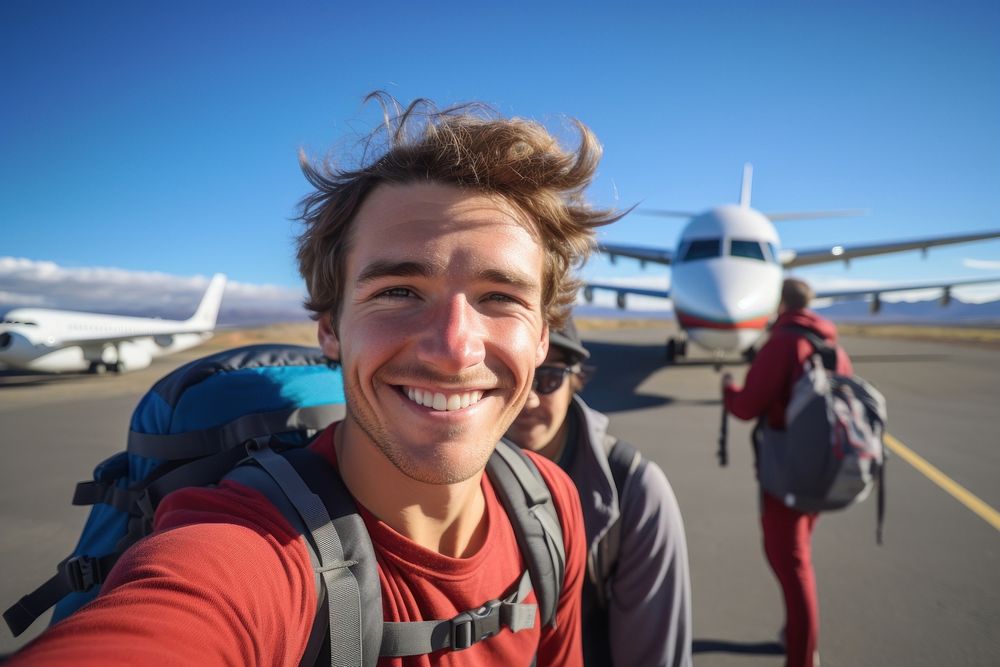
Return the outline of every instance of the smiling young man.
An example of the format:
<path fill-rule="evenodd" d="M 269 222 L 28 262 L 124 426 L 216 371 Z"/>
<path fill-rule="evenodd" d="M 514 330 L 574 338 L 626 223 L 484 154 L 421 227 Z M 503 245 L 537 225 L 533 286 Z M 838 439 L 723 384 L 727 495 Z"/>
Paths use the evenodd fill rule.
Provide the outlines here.
<path fill-rule="evenodd" d="M 572 319 L 560 330 L 550 330 L 550 346 L 544 362 L 535 372 L 532 394 L 506 434 L 512 441 L 553 461 L 569 474 L 581 495 L 587 538 L 587 578 L 583 587 L 582 612 L 584 658 L 587 665 L 690 667 L 692 663 L 691 587 L 685 531 L 678 502 L 663 471 L 628 444 L 608 434 L 609 418 L 588 406 L 579 395 L 592 369 L 582 366 L 591 355 L 583 345 Z"/>
<path fill-rule="evenodd" d="M 386 123 L 387 147 L 353 170 L 331 170 L 301 161 L 314 192 L 304 199 L 298 257 L 324 353 L 342 366 L 348 416 L 324 431 L 310 447 L 338 472 L 355 501 L 375 549 L 385 622 L 447 619 L 507 595 L 526 571 L 515 529 L 484 469 L 498 441 L 530 395 L 533 370 L 547 355 L 549 328 L 562 326 L 579 284 L 570 275 L 593 245 L 593 227 L 616 220 L 615 213 L 591 209 L 581 197 L 599 161 L 600 146 L 581 124 L 579 149 L 568 152 L 536 122 L 501 118 L 479 106 L 436 111 L 420 101 Z M 123 555 L 95 601 L 49 631 L 13 660 L 33 664 L 298 664 L 306 651 L 317 603 L 309 552 L 281 512 L 258 491 L 229 479 L 216 488 L 183 489 L 167 497 L 156 511 L 155 532 Z M 572 482 L 551 462 L 531 456 L 553 499 L 564 542 L 565 569 L 553 622 L 504 630 L 461 651 L 438 650 L 418 656 L 379 659 L 379 665 L 581 665 L 580 596 L 586 558 L 581 510 Z"/>

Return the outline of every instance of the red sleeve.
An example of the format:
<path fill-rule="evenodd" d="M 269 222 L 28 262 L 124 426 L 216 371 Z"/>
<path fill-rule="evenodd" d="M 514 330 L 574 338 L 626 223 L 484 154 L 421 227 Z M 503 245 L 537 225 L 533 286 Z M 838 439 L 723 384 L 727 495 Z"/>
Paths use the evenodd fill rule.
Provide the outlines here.
<path fill-rule="evenodd" d="M 301 540 L 275 508 L 258 493 L 241 486 L 229 483 L 217 489 L 184 489 L 165 498 L 156 515 L 156 531 L 124 554 L 111 572 L 99 598 L 48 631 L 11 659 L 10 665 L 129 665 L 152 664 L 191 665 L 298 665 L 315 615 L 316 596 L 309 556 Z M 273 572 L 284 572 L 286 576 L 273 577 Z"/>
<path fill-rule="evenodd" d="M 581 603 L 583 580 L 586 564 L 586 543 L 581 504 L 576 487 L 567 474 L 551 461 L 528 450 L 523 450 L 537 465 L 551 492 L 562 525 L 566 555 L 566 568 L 557 611 L 555 627 L 544 627 L 538 651 L 537 665 L 558 665 L 568 667 L 582 667 Z"/>
<path fill-rule="evenodd" d="M 792 372 L 791 362 L 794 356 L 788 345 L 790 337 L 782 334 L 774 334 L 770 340 L 760 349 L 747 373 L 743 388 L 739 389 L 733 384 L 727 385 L 724 389 L 725 406 L 732 414 L 741 419 L 748 420 L 757 418 L 768 412 L 773 405 L 782 403 L 782 393 L 786 394 Z"/>

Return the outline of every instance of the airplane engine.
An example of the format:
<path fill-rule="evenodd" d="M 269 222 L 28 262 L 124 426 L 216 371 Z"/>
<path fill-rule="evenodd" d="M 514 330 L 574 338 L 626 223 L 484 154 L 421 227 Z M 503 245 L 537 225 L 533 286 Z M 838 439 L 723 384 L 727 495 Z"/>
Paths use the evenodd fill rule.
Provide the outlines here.
<path fill-rule="evenodd" d="M 173 345 L 175 337 L 169 334 L 164 335 L 160 335 L 152 337 L 156 345 L 163 348 L 167 348 Z"/>
<path fill-rule="evenodd" d="M 626 307 L 626 292 L 617 292 L 616 298 L 617 308 L 624 310 Z"/>
<path fill-rule="evenodd" d="M 593 302 L 593 288 L 589 286 L 585 286 L 583 292 L 585 300 L 589 304 Z"/>
<path fill-rule="evenodd" d="M 950 288 L 945 288 L 939 301 L 941 306 L 944 307 L 948 306 L 951 302 L 952 297 Z"/>
<path fill-rule="evenodd" d="M 872 300 L 870 304 L 870 314 L 876 314 L 880 312 L 882 304 L 881 301 L 880 294 L 877 293 L 873 295 Z"/>
<path fill-rule="evenodd" d="M 142 369 L 148 367 L 152 361 L 152 356 L 149 351 L 139 344 L 131 341 L 126 341 L 117 346 L 117 358 L 114 367 L 118 372 L 122 372 Z"/>

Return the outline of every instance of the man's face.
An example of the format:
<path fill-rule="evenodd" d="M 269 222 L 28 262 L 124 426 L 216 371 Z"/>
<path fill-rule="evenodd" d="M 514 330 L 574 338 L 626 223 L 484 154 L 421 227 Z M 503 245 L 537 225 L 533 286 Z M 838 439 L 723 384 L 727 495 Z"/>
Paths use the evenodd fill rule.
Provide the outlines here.
<path fill-rule="evenodd" d="M 344 272 L 345 290 L 337 327 L 327 317 L 320 320 L 319 337 L 324 353 L 342 363 L 348 414 L 338 437 L 351 445 L 374 445 L 406 476 L 425 483 L 446 484 L 465 480 L 482 470 L 494 446 L 519 411 L 531 389 L 532 372 L 547 353 L 547 329 L 541 313 L 542 250 L 522 222 L 521 214 L 507 203 L 445 185 L 424 183 L 404 185 L 380 185 L 369 195 L 353 222 L 351 243 Z"/>
<path fill-rule="evenodd" d="M 566 421 L 567 412 L 575 390 L 575 376 L 567 374 L 559 388 L 549 394 L 540 394 L 533 391 L 522 410 L 507 432 L 507 437 L 522 447 L 537 452 L 542 452 L 559 437 Z M 557 347 L 550 347 L 543 365 L 564 368 L 569 367 L 563 354 Z M 556 449 L 562 449 L 560 441 Z"/>

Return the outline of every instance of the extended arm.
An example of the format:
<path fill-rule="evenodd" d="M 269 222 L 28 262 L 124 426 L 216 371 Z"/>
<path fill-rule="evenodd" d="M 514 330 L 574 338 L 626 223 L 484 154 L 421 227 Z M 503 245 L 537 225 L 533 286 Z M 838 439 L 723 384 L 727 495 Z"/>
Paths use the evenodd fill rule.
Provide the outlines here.
<path fill-rule="evenodd" d="M 727 383 L 724 387 L 724 397 L 726 408 L 736 417 L 746 420 L 754 419 L 766 413 L 771 406 L 778 402 L 783 388 L 790 378 L 792 354 L 773 337 L 758 352 L 747 374 L 742 389 L 738 388 L 732 383 Z"/>
<path fill-rule="evenodd" d="M 12 659 L 10 665 L 116 665 L 161 664 L 188 665 L 223 664 L 298 665 L 315 613 L 316 600 L 311 565 L 303 544 L 276 510 L 259 495 L 246 489 L 228 488 L 219 490 L 191 489 L 166 498 L 157 516 L 158 531 L 126 552 L 112 571 L 100 596 L 80 611 L 54 626 Z"/>

